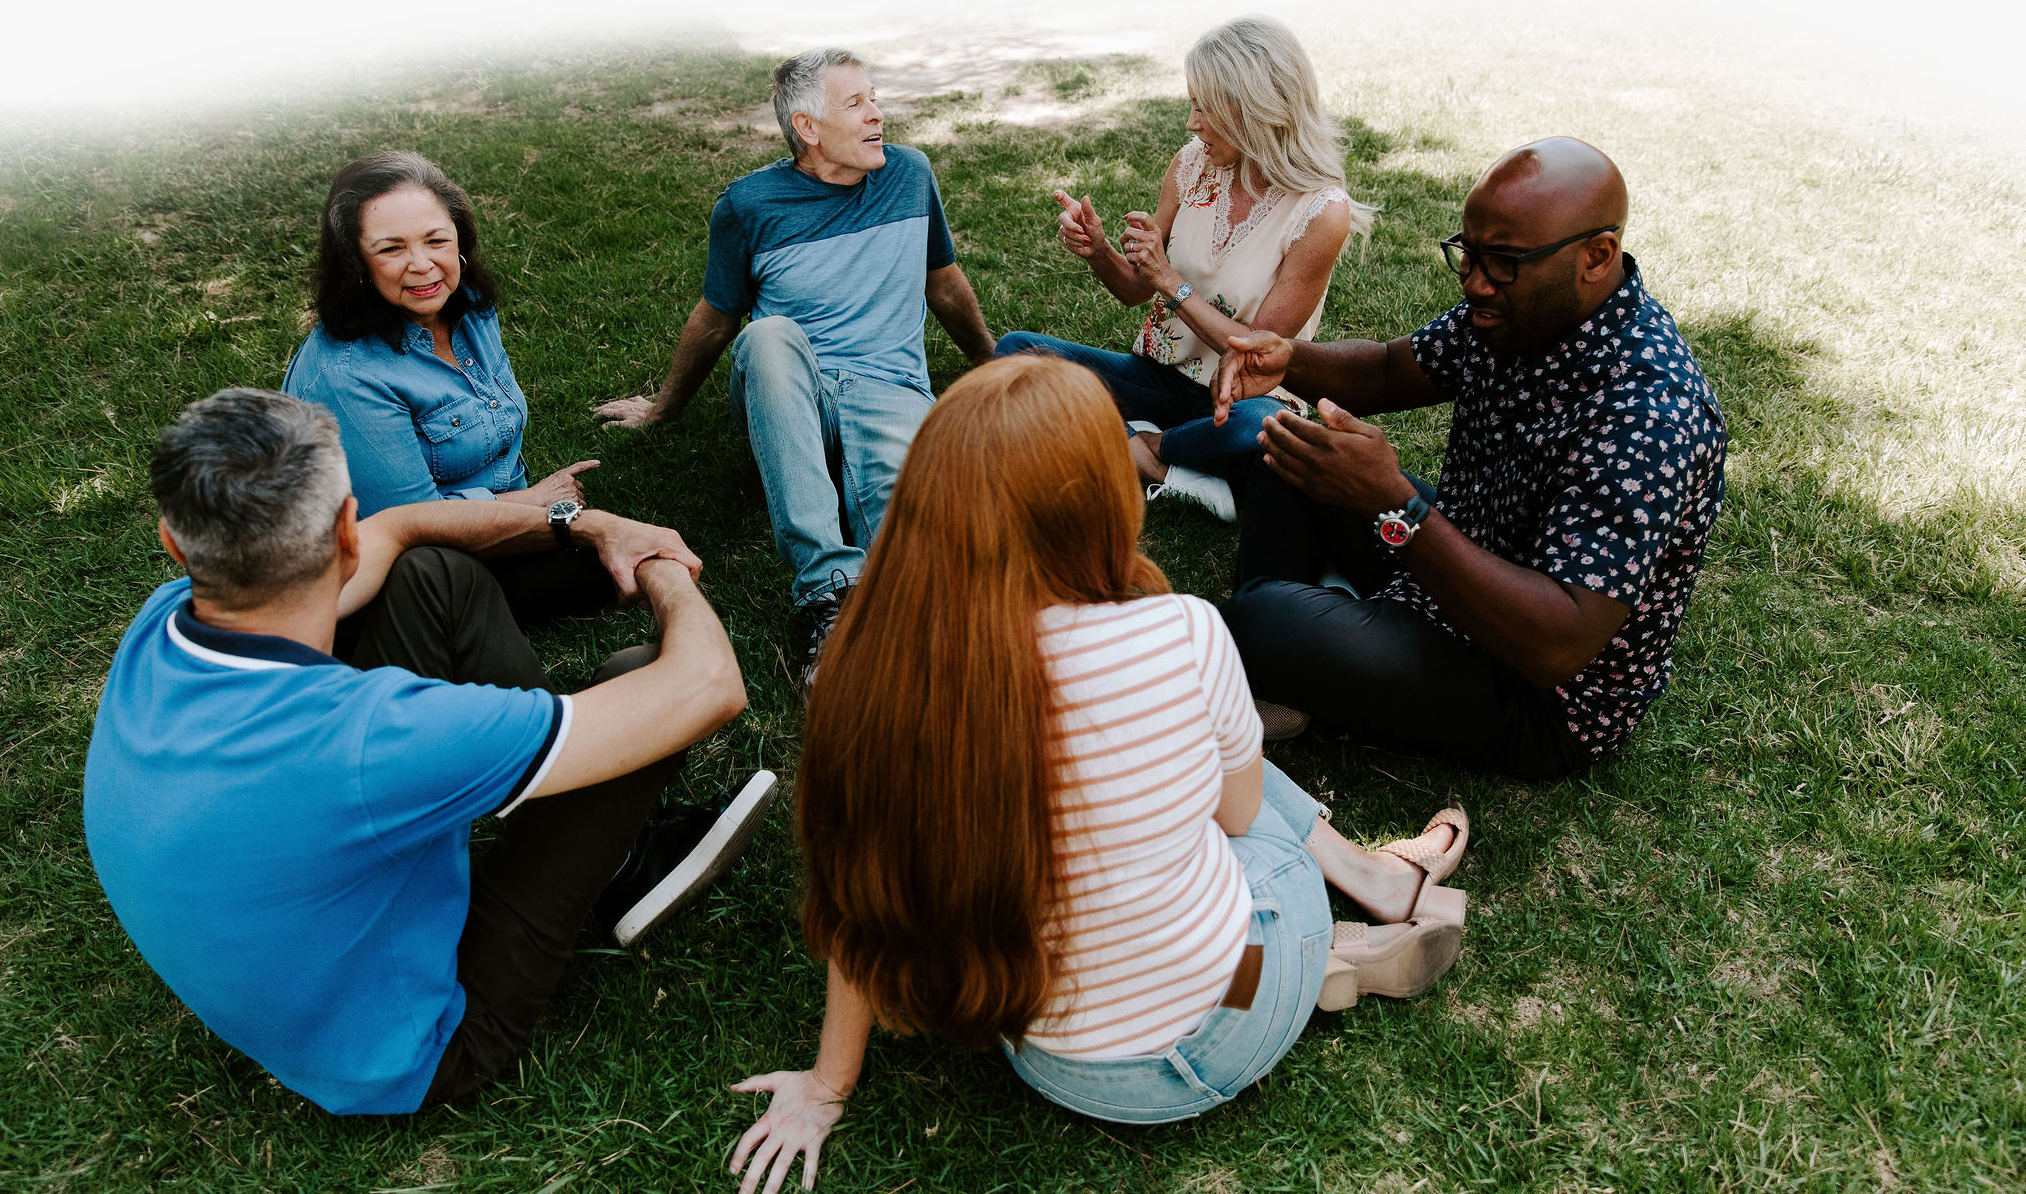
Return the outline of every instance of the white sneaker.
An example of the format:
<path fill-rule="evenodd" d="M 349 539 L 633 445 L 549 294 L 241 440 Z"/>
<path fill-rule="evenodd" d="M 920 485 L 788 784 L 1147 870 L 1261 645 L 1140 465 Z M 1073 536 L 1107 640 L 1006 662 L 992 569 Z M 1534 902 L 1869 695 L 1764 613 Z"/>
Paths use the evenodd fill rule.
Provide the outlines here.
<path fill-rule="evenodd" d="M 631 855 L 608 891 L 616 904 L 632 903 L 618 916 L 611 932 L 619 945 L 627 946 L 699 895 L 738 859 L 762 824 L 778 790 L 777 779 L 772 771 L 759 770 L 727 801 L 705 830 L 696 817 L 684 817 L 663 827 L 649 826 L 643 836 L 651 848 Z M 689 845 L 687 837 L 702 828 L 702 836 Z M 708 817 L 712 809 L 687 810 Z M 642 886 L 649 889 L 634 898 Z"/>
<path fill-rule="evenodd" d="M 1131 434 L 1159 434 L 1162 429 L 1155 423 L 1148 421 L 1128 421 L 1126 425 Z"/>
<path fill-rule="evenodd" d="M 1166 482 L 1148 486 L 1146 494 L 1149 501 L 1170 494 L 1190 500 L 1202 506 L 1223 522 L 1235 523 L 1238 517 L 1234 497 L 1228 481 L 1180 465 L 1169 465 Z"/>

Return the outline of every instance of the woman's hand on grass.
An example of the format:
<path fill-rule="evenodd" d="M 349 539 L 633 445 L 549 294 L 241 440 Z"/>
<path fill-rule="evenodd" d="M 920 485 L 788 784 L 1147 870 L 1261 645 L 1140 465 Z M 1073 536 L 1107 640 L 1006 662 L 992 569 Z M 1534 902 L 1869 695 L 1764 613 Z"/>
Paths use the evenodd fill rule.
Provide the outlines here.
<path fill-rule="evenodd" d="M 599 460 L 589 460 L 574 463 L 553 473 L 525 489 L 498 494 L 498 500 L 548 507 L 556 501 L 568 499 L 588 505 L 578 474 L 601 465 Z"/>
<path fill-rule="evenodd" d="M 797 1153 L 804 1154 L 802 1189 L 813 1190 L 820 1149 L 844 1111 L 844 1098 L 810 1071 L 782 1071 L 751 1077 L 730 1087 L 738 1092 L 773 1092 L 766 1112 L 741 1138 L 730 1161 L 730 1171 L 734 1176 L 745 1170 L 739 1194 L 752 1194 L 765 1176 L 764 1194 L 773 1194 L 780 1189 Z"/>

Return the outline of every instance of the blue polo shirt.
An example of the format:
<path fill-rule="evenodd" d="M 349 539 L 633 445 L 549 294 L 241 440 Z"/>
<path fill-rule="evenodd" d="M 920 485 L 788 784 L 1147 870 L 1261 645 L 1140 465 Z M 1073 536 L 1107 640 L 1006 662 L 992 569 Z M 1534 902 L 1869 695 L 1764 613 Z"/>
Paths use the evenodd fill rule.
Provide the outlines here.
<path fill-rule="evenodd" d="M 474 819 L 507 806 L 538 783 L 568 734 L 569 699 L 547 692 L 445 683 L 388 666 L 363 672 L 292 640 L 218 630 L 194 619 L 187 578 L 161 586 L 146 603 L 120 643 L 100 703 L 85 769 L 84 824 L 92 861 L 114 911 L 148 964 L 207 1026 L 295 1091 L 333 1113 L 404 1113 L 417 1109 L 465 1009 L 455 956 L 469 908 L 469 830 Z"/>
<path fill-rule="evenodd" d="M 924 338 L 926 274 L 954 263 L 955 252 L 931 166 L 923 152 L 907 146 L 886 145 L 886 164 L 848 187 L 824 182 L 796 168 L 791 159 L 780 159 L 733 182 L 718 198 L 711 215 L 703 299 L 719 312 L 735 317 L 785 316 L 796 322 L 807 336 L 820 368 L 847 372 L 930 393 Z"/>

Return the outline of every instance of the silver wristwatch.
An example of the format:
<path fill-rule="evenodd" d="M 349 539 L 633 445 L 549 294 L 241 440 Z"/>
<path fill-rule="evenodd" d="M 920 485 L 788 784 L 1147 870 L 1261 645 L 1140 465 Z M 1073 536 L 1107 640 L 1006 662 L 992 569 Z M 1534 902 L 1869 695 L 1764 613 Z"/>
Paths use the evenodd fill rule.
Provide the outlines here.
<path fill-rule="evenodd" d="M 1194 294 L 1193 286 L 1185 280 L 1178 288 L 1171 301 L 1171 306 L 1178 306 Z"/>
<path fill-rule="evenodd" d="M 547 510 L 547 520 L 560 549 L 571 550 L 574 546 L 570 526 L 583 513 L 584 507 L 580 502 L 565 498 L 552 503 Z"/>

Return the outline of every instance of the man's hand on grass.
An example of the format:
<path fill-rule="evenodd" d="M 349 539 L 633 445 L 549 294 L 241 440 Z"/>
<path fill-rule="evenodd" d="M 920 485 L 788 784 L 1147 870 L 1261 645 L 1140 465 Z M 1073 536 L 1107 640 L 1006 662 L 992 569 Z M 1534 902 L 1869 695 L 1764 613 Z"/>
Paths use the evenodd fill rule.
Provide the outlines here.
<path fill-rule="evenodd" d="M 635 396 L 609 401 L 595 408 L 593 414 L 605 429 L 641 430 L 663 419 L 664 407 L 655 396 Z"/>

